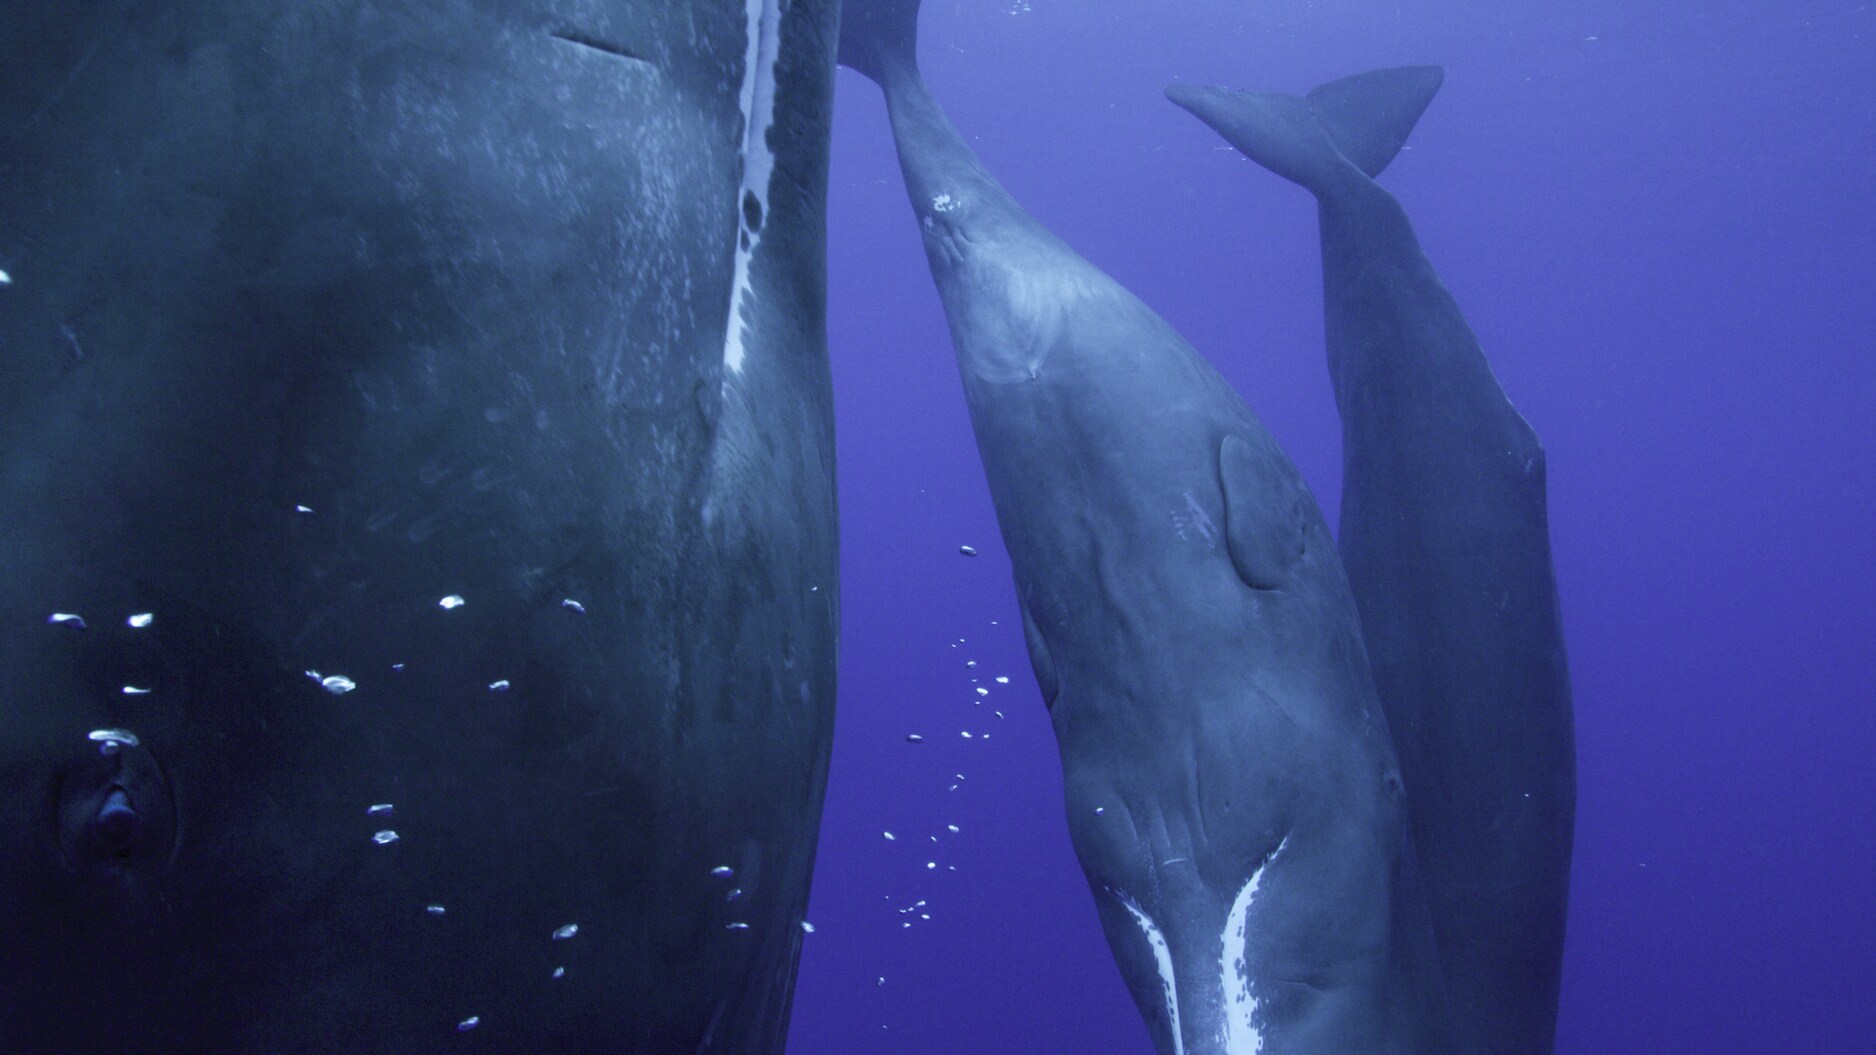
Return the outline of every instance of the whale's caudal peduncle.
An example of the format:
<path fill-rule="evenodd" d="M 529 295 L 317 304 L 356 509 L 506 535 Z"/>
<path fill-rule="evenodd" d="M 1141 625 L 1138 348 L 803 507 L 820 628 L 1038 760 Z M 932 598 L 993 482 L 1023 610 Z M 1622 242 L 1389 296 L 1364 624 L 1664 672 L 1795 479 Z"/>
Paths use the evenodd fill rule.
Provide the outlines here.
<path fill-rule="evenodd" d="M 729 373 L 740 374 L 746 357 L 744 310 L 752 295 L 751 263 L 768 217 L 769 192 L 776 161 L 767 137 L 774 120 L 777 62 L 780 52 L 780 0 L 746 0 L 746 53 L 740 104 L 745 126 L 742 149 L 743 173 L 737 200 L 739 234 L 725 338 L 724 365 Z"/>

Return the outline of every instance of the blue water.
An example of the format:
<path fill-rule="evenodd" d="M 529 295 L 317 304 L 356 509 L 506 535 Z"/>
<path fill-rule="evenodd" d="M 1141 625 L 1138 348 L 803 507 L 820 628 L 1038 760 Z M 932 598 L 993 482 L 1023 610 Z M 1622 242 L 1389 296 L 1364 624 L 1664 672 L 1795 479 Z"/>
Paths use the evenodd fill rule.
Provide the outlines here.
<path fill-rule="evenodd" d="M 1309 478 L 1333 523 L 1339 472 L 1338 427 L 1325 371 L 1314 207 L 1305 193 L 1245 161 L 1159 93 L 1174 80 L 1293 90 L 1376 66 L 1437 61 L 1448 82 L 1383 182 L 1400 198 L 1505 386 L 1549 450 L 1551 522 L 1574 680 L 1580 765 L 1578 827 L 1558 1050 L 1563 1053 L 1867 1053 L 1876 1047 L 1876 454 L 1876 10 L 1863 2 L 1310 0 L 926 0 L 921 55 L 932 90 L 1004 185 L 1044 222 L 1169 319 L 1234 382 Z M 842 71 L 830 203 L 831 323 L 841 463 L 843 643 L 837 738 L 790 1045 L 794 1053 L 1148 1053 L 1152 1046 L 1110 959 L 1064 829 L 1056 748 L 1022 649 L 1009 578 L 939 309 L 908 209 L 876 88 Z"/>

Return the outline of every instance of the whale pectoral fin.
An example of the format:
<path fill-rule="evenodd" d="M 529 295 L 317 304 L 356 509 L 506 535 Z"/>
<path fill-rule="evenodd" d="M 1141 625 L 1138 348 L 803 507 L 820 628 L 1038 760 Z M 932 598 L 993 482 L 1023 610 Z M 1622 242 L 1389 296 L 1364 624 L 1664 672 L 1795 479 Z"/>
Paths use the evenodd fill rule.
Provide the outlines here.
<path fill-rule="evenodd" d="M 1046 707 L 1053 707 L 1059 688 L 1057 673 L 1048 647 L 1030 612 L 1029 606 L 1019 595 L 1019 609 L 1021 614 L 1024 637 L 1038 685 Z"/>
<path fill-rule="evenodd" d="M 1220 481 L 1224 498 L 1227 548 L 1234 567 L 1242 581 L 1253 589 L 1274 590 L 1283 588 L 1303 554 L 1307 528 L 1298 482 L 1282 471 L 1285 464 L 1270 437 L 1260 437 L 1257 443 L 1270 449 L 1260 453 L 1251 442 L 1232 434 L 1222 441 L 1219 454 Z"/>

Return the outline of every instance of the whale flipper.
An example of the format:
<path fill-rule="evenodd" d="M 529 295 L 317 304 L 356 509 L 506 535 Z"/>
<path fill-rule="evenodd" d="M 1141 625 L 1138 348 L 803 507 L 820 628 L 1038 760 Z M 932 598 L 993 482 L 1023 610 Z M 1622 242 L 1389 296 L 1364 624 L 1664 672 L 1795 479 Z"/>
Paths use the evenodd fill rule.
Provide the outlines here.
<path fill-rule="evenodd" d="M 1282 93 L 1174 85 L 1166 90 L 1167 97 L 1205 122 L 1246 155 L 1277 174 L 1320 194 L 1349 163 L 1371 178 L 1379 175 L 1398 153 L 1443 81 L 1443 71 L 1434 65 L 1377 70 L 1326 83 L 1303 97 Z"/>
<path fill-rule="evenodd" d="M 1220 478 L 1224 497 L 1226 546 L 1235 571 L 1246 585 L 1259 590 L 1281 589 L 1289 579 L 1304 550 L 1307 533 L 1306 514 L 1297 499 L 1286 506 L 1272 504 L 1267 496 L 1278 491 L 1277 463 L 1269 450 L 1257 451 L 1248 440 L 1232 434 L 1222 441 L 1219 452 Z M 1267 449 L 1276 446 L 1267 436 L 1258 438 Z"/>

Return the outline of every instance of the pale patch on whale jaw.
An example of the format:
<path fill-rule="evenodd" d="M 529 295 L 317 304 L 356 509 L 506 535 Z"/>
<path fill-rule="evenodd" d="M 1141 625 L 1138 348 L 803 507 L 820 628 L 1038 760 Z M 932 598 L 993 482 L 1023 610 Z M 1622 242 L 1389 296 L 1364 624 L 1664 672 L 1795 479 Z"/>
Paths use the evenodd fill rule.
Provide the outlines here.
<path fill-rule="evenodd" d="M 1147 940 L 1153 954 L 1162 983 L 1170 1024 L 1174 1055 L 1184 1055 L 1175 977 L 1170 949 L 1156 922 L 1142 910 L 1132 898 L 1116 892 L 1117 897 L 1133 918 Z"/>
<path fill-rule="evenodd" d="M 1247 931 L 1253 906 L 1267 867 L 1282 853 L 1287 841 L 1287 835 L 1257 869 L 1240 890 L 1232 906 L 1221 939 L 1220 976 L 1224 999 L 1224 1055 L 1260 1055 L 1264 1045 L 1264 1038 L 1256 1017 L 1258 1002 L 1252 991 L 1251 965 L 1247 961 Z"/>
<path fill-rule="evenodd" d="M 781 0 L 745 0 L 747 45 L 740 105 L 744 120 L 743 177 L 737 193 L 738 239 L 724 348 L 724 363 L 727 373 L 741 374 L 746 356 L 745 307 L 753 297 L 751 263 L 769 219 L 769 193 L 775 166 L 775 157 L 767 138 L 774 121 L 777 64 L 780 52 Z"/>

